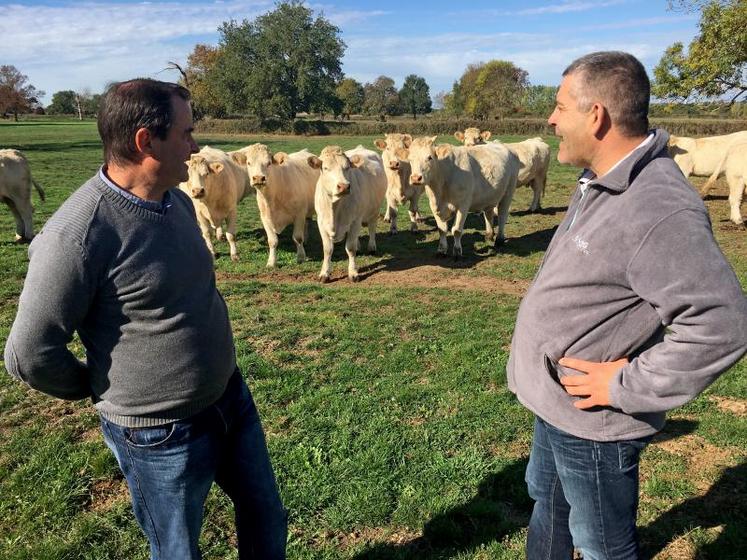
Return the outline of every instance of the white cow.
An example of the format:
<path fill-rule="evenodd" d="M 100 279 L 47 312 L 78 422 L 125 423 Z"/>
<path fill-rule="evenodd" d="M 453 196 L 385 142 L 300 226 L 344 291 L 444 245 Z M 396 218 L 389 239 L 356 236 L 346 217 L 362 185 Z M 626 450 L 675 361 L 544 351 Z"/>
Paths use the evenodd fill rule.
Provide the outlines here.
<path fill-rule="evenodd" d="M 402 149 L 397 153 L 400 158 L 409 160 L 412 169 L 411 182 L 417 185 L 425 185 L 425 190 L 440 233 L 438 255 L 448 254 L 447 234 L 448 230 L 447 220 L 456 212 L 452 233 L 454 240 L 454 259 L 462 257 L 461 237 L 468 212 L 482 212 L 485 220 L 487 239 L 495 238 L 496 247 L 505 240 L 504 229 L 510 205 L 516 186 L 519 164 L 518 158 L 503 145 L 494 143 L 470 147 L 443 145 L 433 146 L 437 136 L 416 138 L 408 149 Z M 498 225 L 494 231 L 493 218 L 497 213 Z"/>
<path fill-rule="evenodd" d="M 544 193 L 550 162 L 550 146 L 539 137 L 535 137 L 521 142 L 503 144 L 518 157 L 520 164 L 517 182 L 517 187 L 528 185 L 532 188 L 533 196 L 529 211 L 536 212 L 541 208 L 541 199 Z M 465 146 L 472 146 L 486 143 L 491 136 L 490 130 L 481 131 L 477 128 L 467 128 L 463 133 L 459 131 L 454 133 L 455 138 L 463 142 Z M 501 142 L 495 139 L 496 143 Z"/>
<path fill-rule="evenodd" d="M 313 155 L 307 150 L 287 154 L 283 152 L 271 153 L 267 146 L 257 143 L 232 153 L 232 159 L 246 169 L 251 186 L 255 188 L 260 217 L 268 239 L 269 253 L 267 267 L 276 267 L 277 257 L 278 236 L 286 226 L 293 223 L 293 239 L 296 245 L 298 263 L 303 262 L 306 257 L 304 246 L 306 234 L 306 220 L 314 215 L 314 197 L 319 171 L 310 167 L 307 162 L 308 158 Z"/>
<path fill-rule="evenodd" d="M 397 206 L 409 202 L 410 231 L 415 232 L 418 228 L 418 222 L 421 218 L 418 208 L 419 198 L 424 190 L 422 185 L 411 185 L 410 180 L 410 162 L 400 160 L 396 155 L 396 150 L 409 147 L 412 140 L 411 134 L 387 133 L 384 139 L 378 139 L 374 141 L 375 146 L 382 150 L 382 158 L 387 179 L 387 207 L 384 220 L 390 222 L 390 234 L 397 234 Z"/>
<path fill-rule="evenodd" d="M 705 197 L 712 184 L 720 174 L 725 174 L 729 189 L 730 218 L 736 225 L 744 224 L 740 209 L 743 197 L 747 189 L 747 140 L 732 143 L 724 153 L 715 172 L 703 188 L 702 193 Z"/>
<path fill-rule="evenodd" d="M 226 223 L 225 234 L 230 247 L 230 259 L 237 262 L 238 254 L 235 239 L 236 232 L 237 206 L 250 189 L 248 179 L 244 169 L 233 161 L 230 155 L 220 150 L 205 146 L 196 154 L 192 154 L 188 163 L 189 180 L 178 186 L 190 196 L 194 205 L 198 223 L 207 246 L 214 256 L 215 252 L 211 239 L 214 233 L 219 240 L 222 235 L 222 224 Z"/>
<path fill-rule="evenodd" d="M 14 216 L 16 225 L 16 231 L 15 240 L 21 242 L 29 242 L 34 236 L 31 199 L 31 185 L 35 187 L 41 200 L 45 201 L 45 194 L 42 188 L 32 178 L 28 162 L 22 152 L 14 149 L 1 149 L 0 154 L 0 199 L 7 204 Z"/>
<path fill-rule="evenodd" d="M 731 134 L 711 137 L 697 138 L 670 136 L 668 144 L 669 153 L 680 168 L 685 176 L 710 177 L 715 173 L 714 181 L 719 174 L 719 164 L 730 145 L 736 142 L 747 141 L 747 131 L 741 131 Z M 702 197 L 706 195 L 713 181 L 709 181 L 701 192 Z"/>
<path fill-rule="evenodd" d="M 308 165 L 321 171 L 316 187 L 315 198 L 315 207 L 320 235 L 322 239 L 324 258 L 319 277 L 322 282 L 329 282 L 331 272 L 331 260 L 334 244 L 345 238 L 345 247 L 349 258 L 348 267 L 348 278 L 355 283 L 359 278 L 355 257 L 358 247 L 358 237 L 362 225 L 367 224 L 369 233 L 368 252 L 376 252 L 376 228 L 379 217 L 379 209 L 386 195 L 387 183 L 382 161 L 378 154 L 359 145 L 354 149 L 343 152 L 339 146 L 328 146 L 323 149 L 319 157 L 313 156 L 308 157 Z"/>

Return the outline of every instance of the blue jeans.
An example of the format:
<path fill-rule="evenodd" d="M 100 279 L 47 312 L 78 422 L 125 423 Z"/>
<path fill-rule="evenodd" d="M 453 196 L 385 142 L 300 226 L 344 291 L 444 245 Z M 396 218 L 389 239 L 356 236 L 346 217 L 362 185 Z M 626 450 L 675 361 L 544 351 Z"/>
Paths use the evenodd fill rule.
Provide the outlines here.
<path fill-rule="evenodd" d="M 284 560 L 287 532 L 287 517 L 278 492 L 259 417 L 251 395 L 238 369 L 230 380 L 223 396 L 214 404 L 192 417 L 164 425 L 146 428 L 126 428 L 100 418 L 105 441 L 115 456 L 128 484 L 136 519 L 149 540 L 152 560 L 196 560 L 201 558 L 198 543 L 203 518 L 204 502 L 214 480 L 224 490 L 234 503 L 239 552 L 239 559 Z"/>
<path fill-rule="evenodd" d="M 597 442 L 578 438 L 556 428 L 536 417 L 533 443 L 526 475 L 529 495 L 535 502 L 529 525 L 527 540 L 527 560 L 571 560 L 574 548 L 581 551 L 585 560 L 633 560 L 639 557 L 636 529 L 639 484 L 638 469 L 640 453 L 651 438 L 611 442 Z"/>

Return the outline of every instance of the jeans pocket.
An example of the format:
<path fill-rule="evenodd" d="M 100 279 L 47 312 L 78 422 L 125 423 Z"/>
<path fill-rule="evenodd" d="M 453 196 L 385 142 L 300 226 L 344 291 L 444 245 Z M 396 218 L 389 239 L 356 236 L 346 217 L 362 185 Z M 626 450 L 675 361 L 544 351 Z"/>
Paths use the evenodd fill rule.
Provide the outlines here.
<path fill-rule="evenodd" d="M 153 427 L 135 428 L 126 428 L 124 431 L 124 436 L 128 444 L 141 448 L 151 448 L 163 445 L 167 443 L 173 438 L 176 427 L 176 422 L 170 423 Z"/>
<path fill-rule="evenodd" d="M 626 471 L 638 466 L 640 454 L 646 446 L 650 440 L 650 438 L 641 438 L 643 439 L 630 440 L 617 442 L 619 465 L 620 471 Z"/>

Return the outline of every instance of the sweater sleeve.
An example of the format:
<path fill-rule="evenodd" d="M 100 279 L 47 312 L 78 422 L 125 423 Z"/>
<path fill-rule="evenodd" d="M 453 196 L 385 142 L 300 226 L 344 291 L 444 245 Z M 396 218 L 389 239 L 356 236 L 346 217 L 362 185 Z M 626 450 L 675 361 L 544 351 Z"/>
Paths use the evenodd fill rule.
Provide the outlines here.
<path fill-rule="evenodd" d="M 687 209 L 678 211 L 663 219 L 650 230 L 628 266 L 628 279 L 633 290 L 656 309 L 666 330 L 662 341 L 642 353 L 623 368 L 612 381 L 610 388 L 611 404 L 629 414 L 670 410 L 693 399 L 747 351 L 747 302 L 737 279 L 713 237 L 709 220 L 703 211 Z"/>
<path fill-rule="evenodd" d="M 86 365 L 78 360 L 67 347 L 76 329 L 86 316 L 93 294 L 87 263 L 81 247 L 72 239 L 63 239 L 57 233 L 41 232 L 34 240 L 29 249 L 30 261 L 26 278 L 19 301 L 18 312 L 6 344 L 4 353 L 5 365 L 10 374 L 26 383 L 31 387 L 55 397 L 72 400 L 85 398 L 91 395 Z"/>

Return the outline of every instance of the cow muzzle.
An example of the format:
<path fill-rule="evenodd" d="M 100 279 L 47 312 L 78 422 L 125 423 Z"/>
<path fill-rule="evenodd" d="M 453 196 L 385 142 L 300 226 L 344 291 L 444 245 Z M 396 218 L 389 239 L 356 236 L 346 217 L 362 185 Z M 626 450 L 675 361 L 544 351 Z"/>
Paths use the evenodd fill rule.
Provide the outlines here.
<path fill-rule="evenodd" d="M 410 177 L 410 182 L 415 185 L 419 185 L 423 184 L 423 176 L 419 174 L 412 174 Z"/>
<path fill-rule="evenodd" d="M 399 170 L 400 166 L 400 162 L 398 161 L 390 161 L 389 164 L 389 168 L 392 170 Z"/>
<path fill-rule="evenodd" d="M 196 189 L 192 188 L 194 189 L 191 189 L 191 194 L 192 198 L 199 199 L 203 198 L 205 195 L 205 190 L 204 188 L 200 188 Z"/>
<path fill-rule="evenodd" d="M 336 194 L 340 196 L 343 196 L 349 194 L 349 188 L 350 184 L 348 183 L 338 183 L 336 186 Z"/>
<path fill-rule="evenodd" d="M 252 176 L 252 186 L 255 187 L 262 187 L 266 185 L 266 177 L 264 176 L 254 175 L 256 176 Z"/>

